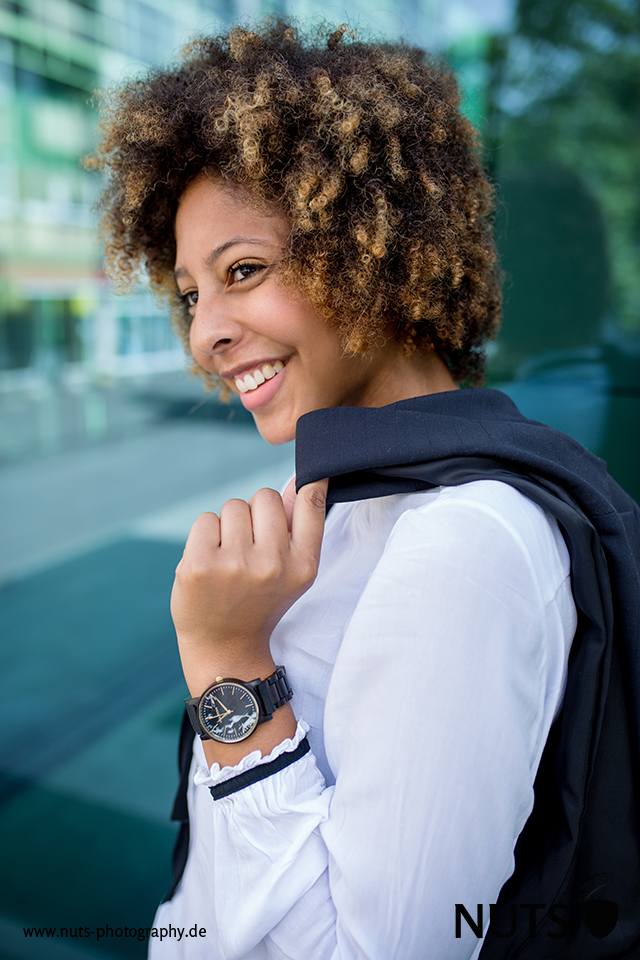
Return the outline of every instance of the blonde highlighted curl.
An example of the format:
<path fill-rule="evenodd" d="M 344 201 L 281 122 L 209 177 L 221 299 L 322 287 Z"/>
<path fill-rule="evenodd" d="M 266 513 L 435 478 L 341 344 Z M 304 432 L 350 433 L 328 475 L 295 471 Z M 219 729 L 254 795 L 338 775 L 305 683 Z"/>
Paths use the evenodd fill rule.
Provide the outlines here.
<path fill-rule="evenodd" d="M 226 36 L 194 40 L 175 67 L 156 70 L 104 96 L 99 146 L 86 165 L 109 172 L 102 200 L 108 270 L 124 288 L 145 270 L 155 291 L 176 300 L 174 219 L 180 198 L 188 184 L 204 170 L 246 190 L 257 204 L 276 203 L 291 223 L 290 245 L 281 267 L 282 280 L 302 290 L 319 312 L 338 330 L 346 350 L 361 354 L 380 342 L 391 326 L 408 351 L 434 349 L 445 359 L 457 380 L 474 386 L 483 382 L 483 342 L 496 334 L 500 313 L 500 294 L 490 222 L 492 191 L 477 155 L 474 130 L 459 111 L 460 92 L 450 71 L 415 47 L 361 42 L 343 27 L 304 40 L 288 21 L 267 21 L 257 30 L 235 27 Z M 188 348 L 188 315 L 176 305 L 173 317 Z"/>

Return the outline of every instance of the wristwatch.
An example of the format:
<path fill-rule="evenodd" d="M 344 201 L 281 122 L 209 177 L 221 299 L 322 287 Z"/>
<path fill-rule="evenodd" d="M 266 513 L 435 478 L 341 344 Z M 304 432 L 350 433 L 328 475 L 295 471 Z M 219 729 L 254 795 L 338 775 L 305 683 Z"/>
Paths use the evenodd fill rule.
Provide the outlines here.
<path fill-rule="evenodd" d="M 210 739 L 223 743 L 238 743 L 248 738 L 261 723 L 271 719 L 274 710 L 288 702 L 294 694 L 287 680 L 285 666 L 278 666 L 273 674 L 264 680 L 258 679 L 246 682 L 231 678 L 218 677 L 210 687 L 199 697 L 184 700 L 193 730 L 203 739 Z"/>

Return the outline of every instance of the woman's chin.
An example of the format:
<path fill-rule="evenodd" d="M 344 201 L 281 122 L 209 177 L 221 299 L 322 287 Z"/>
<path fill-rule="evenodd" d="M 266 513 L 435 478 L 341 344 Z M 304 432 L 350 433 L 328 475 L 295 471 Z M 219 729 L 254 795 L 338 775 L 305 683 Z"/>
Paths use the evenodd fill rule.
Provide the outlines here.
<path fill-rule="evenodd" d="M 271 445 L 281 445 L 295 440 L 295 425 L 273 422 L 273 419 L 265 416 L 256 411 L 253 414 L 255 424 L 260 434 L 265 441 Z"/>

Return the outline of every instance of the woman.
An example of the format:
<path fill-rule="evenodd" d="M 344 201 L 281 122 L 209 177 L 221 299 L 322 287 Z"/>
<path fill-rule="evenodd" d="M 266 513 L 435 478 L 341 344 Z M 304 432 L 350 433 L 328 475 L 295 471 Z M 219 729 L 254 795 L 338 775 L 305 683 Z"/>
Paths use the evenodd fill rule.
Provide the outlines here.
<path fill-rule="evenodd" d="M 458 958 L 549 954 L 559 928 L 563 956 L 591 956 L 582 927 L 556 908 L 556 895 L 576 888 L 584 873 L 576 822 L 583 822 L 593 758 L 611 658 L 607 617 L 580 600 L 581 640 L 567 666 L 578 620 L 571 587 L 570 558 L 581 557 L 579 592 L 592 573 L 581 508 L 567 502 L 565 487 L 582 503 L 582 476 L 603 496 L 603 479 L 579 445 L 521 418 L 507 399 L 487 391 L 459 391 L 482 381 L 482 343 L 497 330 L 499 297 L 490 227 L 491 197 L 452 76 L 415 49 L 346 41 L 343 27 L 323 41 L 301 42 L 290 25 L 279 23 L 195 43 L 179 65 L 122 88 L 105 119 L 97 163 L 112 172 L 104 197 L 111 270 L 126 281 L 144 266 L 155 289 L 177 296 L 176 318 L 198 370 L 239 397 L 270 444 L 297 439 L 297 493 L 264 490 L 196 520 L 176 574 L 172 610 L 190 696 L 186 710 L 197 734 L 188 782 L 190 837 L 186 865 L 154 924 L 175 933 L 151 941 L 151 957 L 282 958 Z M 549 774 L 578 740 L 591 746 L 574 752 L 566 784 Z M 564 789 L 579 799 L 565 807 L 557 799 Z M 325 521 L 326 475 L 332 509 Z M 497 902 L 508 909 L 503 918 L 488 907 Z M 534 906 L 520 923 L 518 905 Z"/>

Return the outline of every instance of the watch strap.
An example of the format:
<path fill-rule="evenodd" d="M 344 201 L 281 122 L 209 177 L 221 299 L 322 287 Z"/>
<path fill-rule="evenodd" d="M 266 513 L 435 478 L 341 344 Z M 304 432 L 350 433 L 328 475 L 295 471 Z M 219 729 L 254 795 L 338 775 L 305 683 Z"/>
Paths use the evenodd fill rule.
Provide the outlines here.
<path fill-rule="evenodd" d="M 285 667 L 281 665 L 277 667 L 275 672 L 264 680 L 255 680 L 245 685 L 252 688 L 258 699 L 262 715 L 259 722 L 270 719 L 275 709 L 281 707 L 293 697 L 293 691 L 287 679 Z"/>
<path fill-rule="evenodd" d="M 199 715 L 199 704 L 202 697 L 198 697 L 185 700 L 186 713 L 193 729 L 195 733 L 199 735 L 203 739 L 210 739 L 208 734 L 201 723 Z"/>

